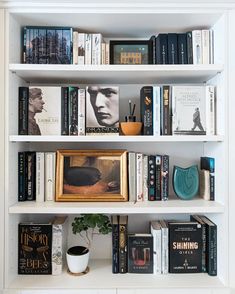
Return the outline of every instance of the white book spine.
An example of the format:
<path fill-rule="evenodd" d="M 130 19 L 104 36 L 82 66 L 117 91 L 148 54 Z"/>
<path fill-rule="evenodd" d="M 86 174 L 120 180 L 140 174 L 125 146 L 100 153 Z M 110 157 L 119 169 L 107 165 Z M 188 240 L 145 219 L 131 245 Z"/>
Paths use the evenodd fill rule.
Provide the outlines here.
<path fill-rule="evenodd" d="M 207 86 L 205 87 L 206 93 L 206 131 L 207 135 L 215 135 L 215 90 L 214 86 Z"/>
<path fill-rule="evenodd" d="M 129 188 L 129 201 L 135 202 L 136 200 L 136 156 L 135 152 L 129 152 L 128 155 L 128 166 Z"/>
<path fill-rule="evenodd" d="M 167 274 L 169 270 L 168 261 L 168 228 L 165 221 L 160 221 L 162 226 L 162 274 Z"/>
<path fill-rule="evenodd" d="M 100 34 L 92 34 L 92 64 L 96 65 L 100 65 L 101 63 L 101 55 L 102 47 L 101 49 L 102 43 L 102 35 Z"/>
<path fill-rule="evenodd" d="M 210 64 L 214 64 L 214 32 L 211 28 L 211 30 L 209 30 L 210 46 Z"/>
<path fill-rule="evenodd" d="M 73 32 L 73 64 L 76 64 L 77 66 L 78 62 L 78 32 L 74 31 Z"/>
<path fill-rule="evenodd" d="M 54 201 L 55 197 L 55 171 L 56 157 L 56 153 L 54 152 L 46 152 L 45 155 L 45 201 Z"/>
<path fill-rule="evenodd" d="M 210 35 L 209 30 L 202 30 L 202 60 L 203 64 L 209 64 L 210 62 Z"/>
<path fill-rule="evenodd" d="M 101 64 L 106 64 L 106 58 L 105 53 L 106 55 L 106 49 L 105 51 L 106 47 L 106 45 L 107 44 L 103 43 L 102 43 L 101 47 L 102 45 L 101 54 Z"/>
<path fill-rule="evenodd" d="M 192 35 L 193 53 L 193 64 L 202 64 L 202 37 L 201 30 L 196 30 L 192 31 Z"/>
<path fill-rule="evenodd" d="M 105 46 L 105 64 L 110 64 L 110 47 L 109 43 L 106 43 Z"/>
<path fill-rule="evenodd" d="M 45 192 L 44 194 L 44 152 L 36 152 L 36 202 L 43 202 L 45 201 L 44 196 Z"/>
<path fill-rule="evenodd" d="M 200 197 L 204 199 L 205 200 L 210 201 L 210 172 L 207 170 L 200 170 Z"/>
<path fill-rule="evenodd" d="M 162 270 L 162 261 L 161 263 L 162 255 L 162 238 L 161 227 L 155 228 L 151 225 L 151 233 L 153 237 L 153 250 L 154 254 L 153 258 L 154 270 L 154 274 L 161 274 Z"/>
<path fill-rule="evenodd" d="M 161 96 L 160 87 L 158 86 L 154 86 L 153 89 L 153 127 L 154 135 L 156 136 L 160 136 L 160 123 L 161 125 L 160 116 L 160 94 Z"/>
<path fill-rule="evenodd" d="M 77 42 L 78 46 L 78 64 L 80 65 L 84 65 L 85 63 L 85 34 L 83 33 L 78 33 L 78 44 Z"/>
<path fill-rule="evenodd" d="M 78 135 L 81 136 L 85 136 L 85 115 L 86 97 L 86 90 L 84 89 L 79 89 L 78 92 Z"/>
<path fill-rule="evenodd" d="M 147 155 L 143 155 L 143 199 L 144 201 L 148 201 L 148 157 Z"/>
<path fill-rule="evenodd" d="M 137 153 L 136 156 L 136 181 L 137 189 L 136 194 L 137 192 L 137 199 L 136 199 L 139 203 L 139 201 L 143 201 L 143 154 L 141 153 Z"/>
<path fill-rule="evenodd" d="M 92 55 L 92 34 L 85 34 L 85 64 L 88 65 L 92 64 L 92 57 L 91 59 Z"/>

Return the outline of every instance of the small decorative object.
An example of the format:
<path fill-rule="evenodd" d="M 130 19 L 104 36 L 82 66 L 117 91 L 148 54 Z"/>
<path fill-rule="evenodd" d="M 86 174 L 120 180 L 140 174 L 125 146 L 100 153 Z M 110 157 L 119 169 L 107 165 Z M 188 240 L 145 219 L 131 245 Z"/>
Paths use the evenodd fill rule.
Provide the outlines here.
<path fill-rule="evenodd" d="M 114 41 L 110 41 L 110 64 L 129 64 L 127 65 L 134 64 L 151 64 L 153 63 L 152 58 L 152 49 L 151 42 L 148 40 L 122 40 L 124 41 L 118 40 L 120 41 L 112 40 Z"/>
<path fill-rule="evenodd" d="M 124 136 L 125 135 L 139 135 L 141 132 L 142 126 L 142 122 L 136 122 L 136 116 L 134 116 L 134 115 L 136 104 L 133 105 L 133 109 L 132 107 L 131 100 L 129 100 L 129 115 L 125 117 L 126 122 L 121 122 L 121 130 Z"/>
<path fill-rule="evenodd" d="M 199 184 L 199 174 L 198 167 L 195 165 L 187 168 L 183 168 L 176 166 L 174 166 L 173 171 L 173 188 L 176 195 L 180 198 L 184 200 L 189 200 L 191 199 L 198 194 Z"/>
<path fill-rule="evenodd" d="M 68 267 L 68 273 L 77 275 L 81 273 L 85 274 L 89 272 L 88 266 L 90 249 L 91 247 L 93 238 L 95 234 L 102 234 L 104 235 L 112 232 L 112 226 L 108 217 L 108 216 L 101 214 L 82 214 L 78 217 L 75 217 L 72 223 L 72 231 L 74 235 L 78 234 L 85 243 L 87 247 L 81 246 L 75 246 L 68 249 L 66 256 Z"/>
<path fill-rule="evenodd" d="M 57 150 L 57 166 L 56 189 L 56 201 L 128 201 L 127 182 L 127 152 L 124 150 Z"/>

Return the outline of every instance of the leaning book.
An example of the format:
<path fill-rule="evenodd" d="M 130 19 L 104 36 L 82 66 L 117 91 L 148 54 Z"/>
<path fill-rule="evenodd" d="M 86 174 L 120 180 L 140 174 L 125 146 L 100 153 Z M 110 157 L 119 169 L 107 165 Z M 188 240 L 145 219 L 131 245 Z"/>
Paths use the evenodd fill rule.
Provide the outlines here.
<path fill-rule="evenodd" d="M 28 135 L 61 135 L 61 87 L 50 87 L 34 86 L 29 88 L 28 113 Z"/>
<path fill-rule="evenodd" d="M 51 250 L 52 246 L 52 228 L 51 224 L 41 224 L 23 223 L 19 223 L 18 240 L 18 274 L 33 275 L 37 274 L 40 275 L 52 274 Z"/>
<path fill-rule="evenodd" d="M 86 89 L 86 135 L 119 135 L 119 88 L 115 86 L 105 86 L 88 86 Z"/>
<path fill-rule="evenodd" d="M 173 113 L 172 124 L 172 130 L 174 135 L 207 135 L 206 116 L 207 107 L 206 104 L 206 86 L 172 86 L 172 109 Z"/>

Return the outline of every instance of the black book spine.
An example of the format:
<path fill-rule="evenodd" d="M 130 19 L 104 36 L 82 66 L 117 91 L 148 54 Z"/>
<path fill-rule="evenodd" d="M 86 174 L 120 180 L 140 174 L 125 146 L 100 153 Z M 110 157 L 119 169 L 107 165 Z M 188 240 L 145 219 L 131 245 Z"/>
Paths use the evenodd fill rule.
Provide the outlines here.
<path fill-rule="evenodd" d="M 22 63 L 26 63 L 26 47 L 27 33 L 27 29 L 25 26 L 23 29 L 22 40 L 23 38 L 23 46 L 22 59 Z"/>
<path fill-rule="evenodd" d="M 150 42 L 152 49 L 152 63 L 155 64 L 156 64 L 156 38 L 155 35 L 151 36 L 150 41 Z"/>
<path fill-rule="evenodd" d="M 155 162 L 156 160 L 154 155 L 149 155 L 148 158 L 148 200 L 151 201 L 155 201 L 156 199 L 156 164 Z"/>
<path fill-rule="evenodd" d="M 212 226 L 207 225 L 207 231 L 208 229 L 207 235 L 208 233 L 207 248 L 207 271 L 210 276 L 216 276 L 217 274 L 217 227 L 216 225 Z"/>
<path fill-rule="evenodd" d="M 213 201 L 215 200 L 215 177 L 211 172 L 210 174 L 210 200 Z"/>
<path fill-rule="evenodd" d="M 70 111 L 69 116 L 70 124 L 69 131 L 69 135 L 78 135 L 78 88 L 76 87 L 69 87 L 69 107 Z"/>
<path fill-rule="evenodd" d="M 28 107 L 29 91 L 28 87 L 19 87 L 19 104 L 18 109 L 19 113 L 18 114 L 18 134 L 21 135 L 28 135 Z"/>
<path fill-rule="evenodd" d="M 175 33 L 169 33 L 168 36 L 168 63 L 171 64 L 178 64 L 178 49 L 177 38 L 177 34 Z"/>
<path fill-rule="evenodd" d="M 128 261 L 127 243 L 127 224 L 119 224 L 119 273 L 127 273 L 128 265 L 127 261 Z"/>
<path fill-rule="evenodd" d="M 159 34 L 156 39 L 156 63 L 159 64 L 168 64 L 168 52 L 167 48 L 168 40 L 168 35 L 166 34 Z"/>
<path fill-rule="evenodd" d="M 183 34 L 178 34 L 178 63 L 181 64 L 188 64 L 187 47 L 187 34 L 181 33 Z"/>
<path fill-rule="evenodd" d="M 161 166 L 162 162 L 162 156 L 160 155 L 156 155 L 156 200 L 161 200 L 162 198 L 161 186 L 162 178 Z"/>
<path fill-rule="evenodd" d="M 19 152 L 18 155 L 18 201 L 25 201 L 27 200 L 26 185 L 26 159 L 25 152 Z"/>
<path fill-rule="evenodd" d="M 69 135 L 69 91 L 68 87 L 61 87 L 61 135 Z"/>
<path fill-rule="evenodd" d="M 114 223 L 116 224 L 112 224 L 112 272 L 115 273 L 119 273 L 119 227 L 118 223 Z"/>
<path fill-rule="evenodd" d="M 142 130 L 143 135 L 153 135 L 153 87 L 151 86 L 144 86 L 146 87 L 142 87 L 140 93 L 140 100 L 141 116 L 141 120 L 143 124 L 143 132 Z"/>
<path fill-rule="evenodd" d="M 47 30 L 44 28 L 39 28 L 38 31 L 39 36 L 38 45 L 39 43 L 38 52 L 39 50 L 38 57 L 38 63 L 41 64 L 46 64 L 47 62 Z"/>
<path fill-rule="evenodd" d="M 162 158 L 162 200 L 168 200 L 169 194 L 169 156 L 167 155 L 163 155 Z"/>
<path fill-rule="evenodd" d="M 27 172 L 27 200 L 31 201 L 36 199 L 36 152 L 26 152 L 26 156 Z"/>
<path fill-rule="evenodd" d="M 193 64 L 193 56 L 192 41 L 192 32 L 187 32 L 187 52 L 188 60 L 188 64 Z"/>

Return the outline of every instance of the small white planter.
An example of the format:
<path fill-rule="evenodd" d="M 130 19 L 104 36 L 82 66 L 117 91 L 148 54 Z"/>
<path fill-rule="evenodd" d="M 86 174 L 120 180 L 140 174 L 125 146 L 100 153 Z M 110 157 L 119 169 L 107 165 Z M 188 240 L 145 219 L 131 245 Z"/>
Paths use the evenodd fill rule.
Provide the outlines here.
<path fill-rule="evenodd" d="M 75 246 L 68 249 L 66 255 L 68 268 L 71 273 L 81 273 L 85 271 L 88 265 L 89 257 L 89 249 L 85 247 L 81 246 Z"/>

